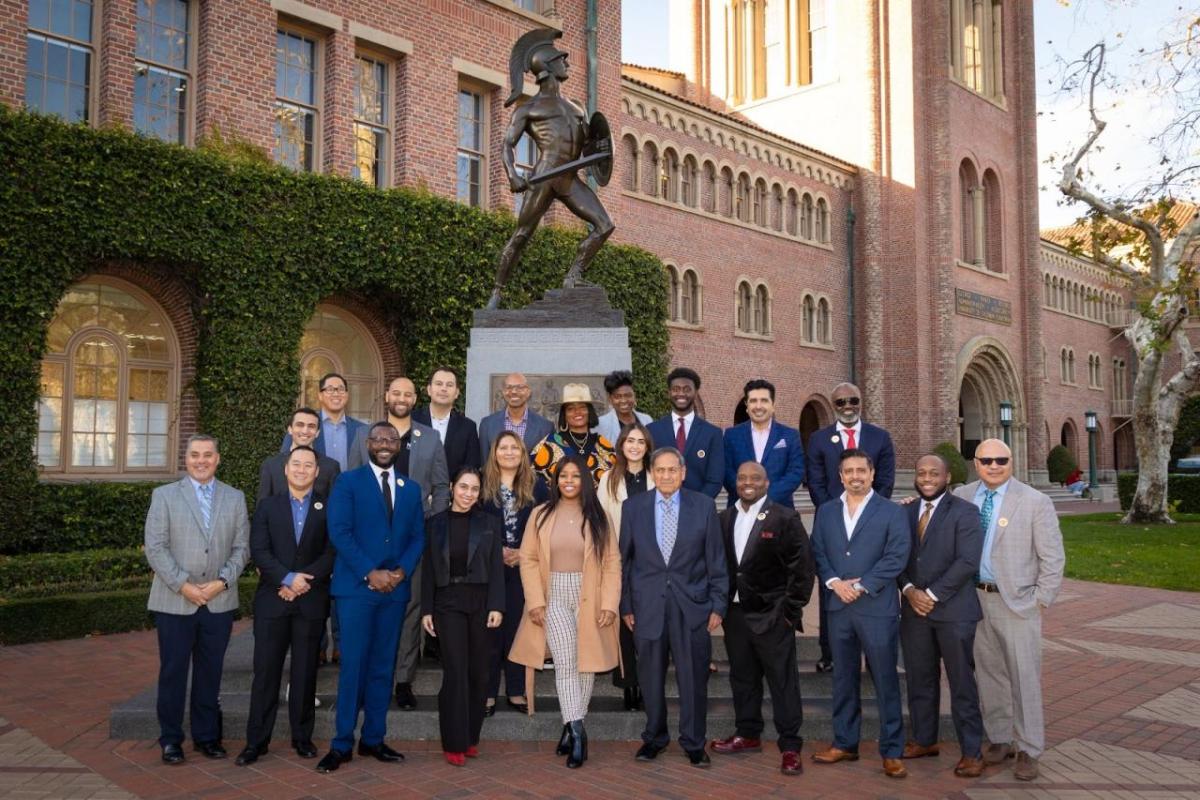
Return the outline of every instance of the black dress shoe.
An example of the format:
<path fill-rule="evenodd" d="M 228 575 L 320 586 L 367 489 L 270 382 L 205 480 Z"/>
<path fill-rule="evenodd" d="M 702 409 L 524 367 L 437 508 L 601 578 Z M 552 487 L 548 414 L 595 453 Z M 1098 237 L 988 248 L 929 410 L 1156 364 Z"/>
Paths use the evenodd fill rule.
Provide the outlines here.
<path fill-rule="evenodd" d="M 485 703 L 485 706 L 483 714 L 484 717 L 492 717 L 496 712 L 496 705 L 494 702 L 490 704 Z"/>
<path fill-rule="evenodd" d="M 658 747 L 649 743 L 643 743 L 635 755 L 635 760 L 647 762 L 655 760 L 658 754 L 663 751 L 666 747 Z"/>
<path fill-rule="evenodd" d="M 353 756 L 351 752 L 332 749 L 317 763 L 316 770 L 321 773 L 329 773 L 337 770 L 341 764 L 351 761 Z"/>
<path fill-rule="evenodd" d="M 831 660 L 821 659 L 816 664 L 816 671 L 820 673 L 832 672 L 833 664 Z"/>
<path fill-rule="evenodd" d="M 711 765 L 711 760 L 706 751 L 702 748 L 697 750 L 693 750 L 685 751 L 692 767 L 707 768 Z"/>
<path fill-rule="evenodd" d="M 417 706 L 416 698 L 412 691 L 411 683 L 397 683 L 395 686 L 395 696 L 398 707 L 404 710 L 415 710 Z"/>
<path fill-rule="evenodd" d="M 405 758 L 402 754 L 389 747 L 385 742 L 375 746 L 368 746 L 361 742 L 358 744 L 358 755 L 365 757 L 373 757 L 382 762 L 389 763 L 402 762 Z"/>
<path fill-rule="evenodd" d="M 267 754 L 268 748 L 266 745 L 256 746 L 247 745 L 239 754 L 235 760 L 236 766 L 247 766 L 256 762 L 260 756 Z"/>
<path fill-rule="evenodd" d="M 292 746 L 299 757 L 307 759 L 314 758 L 318 755 L 317 747 L 310 741 L 293 741 Z"/>
<path fill-rule="evenodd" d="M 528 714 L 528 703 L 519 703 L 514 701 L 510 698 L 506 698 L 506 703 L 510 708 L 523 714 Z"/>
<path fill-rule="evenodd" d="M 210 759 L 222 759 L 227 757 L 227 752 L 219 741 L 213 741 L 204 743 L 196 742 L 194 745 L 194 749 Z"/>
<path fill-rule="evenodd" d="M 184 763 L 185 759 L 184 753 L 180 745 L 176 744 L 169 744 L 162 747 L 162 761 L 169 765 L 176 765 Z"/>

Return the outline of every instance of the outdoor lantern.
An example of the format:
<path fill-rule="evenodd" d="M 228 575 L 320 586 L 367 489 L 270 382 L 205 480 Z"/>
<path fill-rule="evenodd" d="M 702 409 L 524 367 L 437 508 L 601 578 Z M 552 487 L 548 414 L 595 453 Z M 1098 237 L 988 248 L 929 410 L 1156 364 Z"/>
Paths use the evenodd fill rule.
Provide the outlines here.
<path fill-rule="evenodd" d="M 1085 412 L 1085 426 L 1087 431 L 1092 432 L 1096 432 L 1098 428 L 1098 421 L 1096 412 L 1090 410 Z"/>
<path fill-rule="evenodd" d="M 1000 421 L 1003 426 L 1007 427 L 1011 425 L 1013 420 L 1013 407 L 1011 403 L 1007 401 L 1003 401 L 999 403 L 1000 417 Z"/>

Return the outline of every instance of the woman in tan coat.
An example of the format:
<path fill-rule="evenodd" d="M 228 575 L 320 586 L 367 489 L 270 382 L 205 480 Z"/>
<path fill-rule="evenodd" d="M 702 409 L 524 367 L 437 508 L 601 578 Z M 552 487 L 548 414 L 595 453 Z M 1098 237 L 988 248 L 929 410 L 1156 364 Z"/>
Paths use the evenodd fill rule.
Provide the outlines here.
<path fill-rule="evenodd" d="M 619 647 L 616 621 L 619 610 L 621 569 L 616 529 L 611 528 L 597 497 L 585 460 L 572 454 L 562 460 L 554 478 L 549 501 L 535 509 L 528 522 L 520 548 L 520 568 L 525 597 L 525 611 L 508 659 L 531 668 L 542 669 L 547 646 L 553 656 L 556 688 L 565 726 L 556 752 L 567 756 L 566 766 L 576 769 L 587 759 L 587 740 L 584 722 L 596 673 L 611 670 L 619 664 Z M 527 668 L 527 692 L 530 714 L 533 709 L 532 670 Z"/>

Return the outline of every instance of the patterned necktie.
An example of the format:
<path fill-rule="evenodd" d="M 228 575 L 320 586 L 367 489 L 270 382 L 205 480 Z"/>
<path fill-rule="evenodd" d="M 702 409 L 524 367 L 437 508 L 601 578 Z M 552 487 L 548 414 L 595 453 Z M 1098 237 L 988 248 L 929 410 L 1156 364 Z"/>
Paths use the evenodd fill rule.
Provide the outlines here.
<path fill-rule="evenodd" d="M 993 512 L 993 503 L 996 492 L 995 490 L 986 490 L 985 497 L 980 510 L 980 519 L 983 532 L 986 538 L 989 529 L 991 517 Z"/>
<path fill-rule="evenodd" d="M 381 487 L 383 495 L 389 523 L 392 519 L 393 509 L 393 505 L 391 481 L 387 470 L 381 471 Z"/>
<path fill-rule="evenodd" d="M 918 523 L 918 535 L 919 541 L 923 541 L 926 529 L 934 507 L 932 502 L 926 500 L 924 511 Z"/>
<path fill-rule="evenodd" d="M 852 449 L 856 448 L 855 431 L 851 428 L 843 430 L 846 438 L 845 449 Z"/>
<path fill-rule="evenodd" d="M 686 437 L 684 418 L 679 418 L 678 423 L 678 428 L 676 434 L 676 447 L 681 454 L 685 451 Z"/>
<path fill-rule="evenodd" d="M 677 521 L 675 508 L 672 500 L 659 500 L 662 508 L 661 536 L 660 548 L 664 561 L 669 564 L 671 554 L 676 540 L 677 530 Z"/>
<path fill-rule="evenodd" d="M 200 485 L 200 508 L 205 529 L 208 530 L 211 525 L 212 499 L 212 492 L 213 488 L 211 483 Z"/>

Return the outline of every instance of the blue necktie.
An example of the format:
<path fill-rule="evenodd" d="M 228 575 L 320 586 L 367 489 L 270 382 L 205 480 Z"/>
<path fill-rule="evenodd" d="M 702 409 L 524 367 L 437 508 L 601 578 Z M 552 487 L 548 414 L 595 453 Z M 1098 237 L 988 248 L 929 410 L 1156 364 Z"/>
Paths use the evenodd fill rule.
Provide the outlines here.
<path fill-rule="evenodd" d="M 212 498 L 212 483 L 200 485 L 200 494 L 199 503 L 204 525 L 206 531 L 210 528 L 211 524 Z"/>
<path fill-rule="evenodd" d="M 986 490 L 985 494 L 985 498 L 980 509 L 980 519 L 985 539 L 988 532 L 993 511 L 993 501 L 996 494 L 996 490 Z"/>
<path fill-rule="evenodd" d="M 660 548 L 664 561 L 669 564 L 670 557 L 676 540 L 677 530 L 677 519 L 674 505 L 671 500 L 662 500 L 662 523 Z"/>

